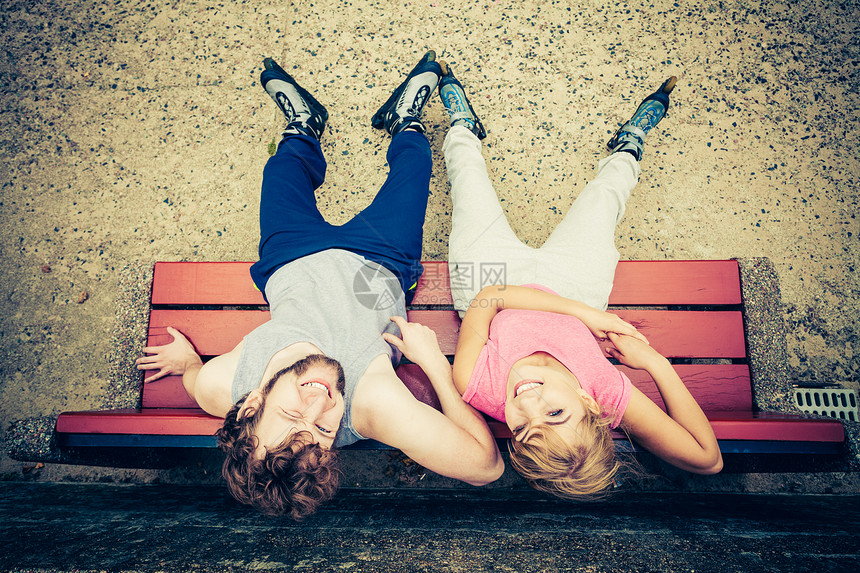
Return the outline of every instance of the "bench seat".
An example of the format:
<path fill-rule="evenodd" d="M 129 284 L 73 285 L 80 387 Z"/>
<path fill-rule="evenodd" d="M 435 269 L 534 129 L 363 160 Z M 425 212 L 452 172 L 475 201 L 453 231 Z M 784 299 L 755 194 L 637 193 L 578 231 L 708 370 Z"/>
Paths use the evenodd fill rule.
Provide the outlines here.
<path fill-rule="evenodd" d="M 842 424 L 836 420 L 806 418 L 800 415 L 754 411 L 738 261 L 721 261 L 623 261 L 618 264 L 609 310 L 636 325 L 658 351 L 669 358 L 712 424 L 723 453 L 840 453 L 845 437 Z M 270 319 L 266 303 L 251 281 L 248 270 L 251 262 L 159 262 L 154 268 L 147 346 L 169 344 L 168 324 L 180 330 L 193 342 L 204 360 L 231 350 L 252 329 Z M 201 411 L 184 390 L 179 376 L 170 376 L 141 387 L 140 408 L 62 413 L 56 427 L 60 447 L 215 447 L 214 433 L 222 421 Z M 452 305 L 446 262 L 424 262 L 425 270 L 408 311 L 409 320 L 433 327 L 443 352 L 453 359 L 460 320 Z M 427 378 L 416 365 L 404 361 L 396 372 L 418 399 L 438 408 L 438 401 Z M 664 408 L 657 387 L 646 373 L 618 365 L 640 390 Z M 511 437 L 506 425 L 491 420 L 490 426 L 498 440 Z M 359 448 L 388 447 L 369 440 L 351 446 Z M 622 432 L 614 433 L 620 448 L 631 449 Z"/>

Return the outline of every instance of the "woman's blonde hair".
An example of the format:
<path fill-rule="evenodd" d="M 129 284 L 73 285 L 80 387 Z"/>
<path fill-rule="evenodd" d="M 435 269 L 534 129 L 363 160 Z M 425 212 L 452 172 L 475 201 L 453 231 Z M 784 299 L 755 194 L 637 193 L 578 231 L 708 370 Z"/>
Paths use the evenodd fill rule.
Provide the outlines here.
<path fill-rule="evenodd" d="M 577 428 L 578 444 L 568 444 L 552 427 L 543 425 L 536 427 L 527 441 L 511 440 L 509 445 L 512 465 L 535 489 L 563 498 L 577 500 L 593 500 L 604 496 L 612 485 L 621 465 L 616 456 L 614 444 L 609 428 L 614 418 L 586 403 L 586 413 Z"/>

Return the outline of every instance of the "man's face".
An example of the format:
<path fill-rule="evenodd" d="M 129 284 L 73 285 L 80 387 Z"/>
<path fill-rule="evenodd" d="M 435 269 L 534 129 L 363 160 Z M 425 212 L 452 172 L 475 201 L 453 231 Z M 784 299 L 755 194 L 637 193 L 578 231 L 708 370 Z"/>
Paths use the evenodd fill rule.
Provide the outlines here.
<path fill-rule="evenodd" d="M 273 449 L 280 445 L 293 433 L 303 431 L 308 433 L 311 437 L 309 441 L 314 442 L 327 449 L 331 449 L 345 409 L 342 382 L 335 362 L 315 361 L 302 372 L 288 371 L 276 380 L 264 398 L 263 412 L 254 433 L 259 439 L 256 457 L 261 460 L 265 455 L 266 449 Z"/>

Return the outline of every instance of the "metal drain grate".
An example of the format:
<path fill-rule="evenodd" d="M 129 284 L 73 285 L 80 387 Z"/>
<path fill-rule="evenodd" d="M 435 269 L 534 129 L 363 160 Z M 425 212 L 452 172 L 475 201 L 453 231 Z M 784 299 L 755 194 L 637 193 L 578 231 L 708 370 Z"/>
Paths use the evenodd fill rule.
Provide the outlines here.
<path fill-rule="evenodd" d="M 849 389 L 794 388 L 794 393 L 796 404 L 801 411 L 813 414 L 851 421 L 857 421 L 859 416 L 857 398 L 854 391 Z"/>

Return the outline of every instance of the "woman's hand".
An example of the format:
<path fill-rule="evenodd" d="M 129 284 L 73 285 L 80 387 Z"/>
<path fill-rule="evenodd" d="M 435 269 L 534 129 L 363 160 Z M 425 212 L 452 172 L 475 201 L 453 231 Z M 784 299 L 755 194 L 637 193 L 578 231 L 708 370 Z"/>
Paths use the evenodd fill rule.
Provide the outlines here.
<path fill-rule="evenodd" d="M 649 371 L 653 368 L 666 361 L 662 355 L 645 342 L 638 337 L 623 334 L 619 334 L 610 331 L 607 336 L 610 345 L 605 348 L 607 354 L 619 361 L 620 363 L 632 368 Z"/>
<path fill-rule="evenodd" d="M 159 379 L 167 375 L 182 375 L 190 367 L 202 364 L 202 360 L 186 337 L 177 330 L 168 326 L 167 330 L 174 340 L 167 345 L 150 347 L 145 347 L 144 352 L 150 355 L 136 359 L 137 370 L 149 370 L 160 369 L 156 373 L 146 378 L 143 382 L 148 383 Z"/>
<path fill-rule="evenodd" d="M 632 337 L 646 344 L 649 344 L 647 338 L 643 335 L 631 324 L 625 321 L 618 316 L 614 314 L 598 310 L 588 306 L 584 310 L 576 315 L 589 329 L 595 337 L 600 340 L 606 339 L 609 333 L 613 333 Z"/>
<path fill-rule="evenodd" d="M 395 316 L 390 319 L 400 328 L 402 339 L 390 333 L 382 333 L 384 339 L 401 351 L 403 355 L 426 371 L 427 367 L 444 362 L 448 366 L 447 358 L 441 352 L 435 332 L 431 329 L 421 324 L 407 322 L 403 317 Z"/>
<path fill-rule="evenodd" d="M 610 332 L 631 336 L 647 344 L 649 340 L 632 325 L 614 314 L 602 311 L 581 302 L 535 288 L 509 285 L 494 285 L 483 288 L 470 306 L 462 323 L 460 337 L 463 337 L 464 327 L 468 324 L 481 338 L 481 347 L 486 342 L 490 323 L 498 311 L 509 309 L 531 310 L 563 314 L 575 317 L 584 323 L 598 340 L 605 340 Z M 473 318 L 479 315 L 483 317 L 478 322 Z M 481 327 L 471 326 L 473 322 Z"/>

